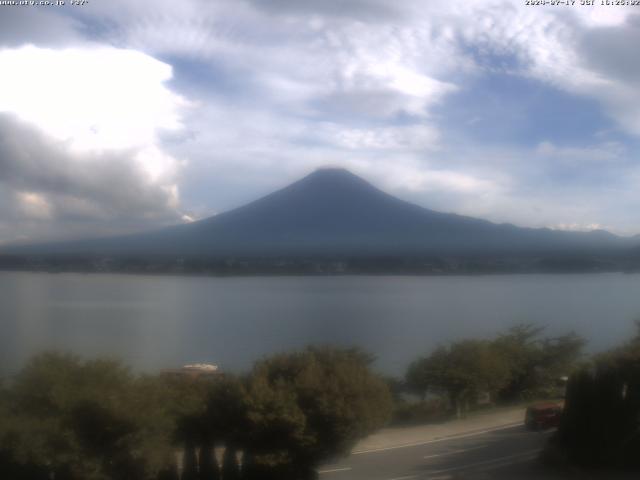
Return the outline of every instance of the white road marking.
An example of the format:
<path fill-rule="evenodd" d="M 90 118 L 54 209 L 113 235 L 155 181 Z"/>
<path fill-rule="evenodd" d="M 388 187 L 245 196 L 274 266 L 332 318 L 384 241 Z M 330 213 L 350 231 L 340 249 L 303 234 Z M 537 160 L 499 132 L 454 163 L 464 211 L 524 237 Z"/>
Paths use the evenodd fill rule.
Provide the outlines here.
<path fill-rule="evenodd" d="M 456 450 L 442 453 L 424 456 L 423 458 L 426 459 L 436 458 L 449 455 L 453 455 L 463 453 L 480 449 L 485 448 L 489 445 L 482 445 L 480 446 L 472 447 L 472 448 Z"/>
<path fill-rule="evenodd" d="M 508 429 L 523 425 L 522 421 L 521 422 L 514 423 L 480 431 L 437 438 L 432 440 L 404 444 L 388 447 L 384 447 L 358 451 L 352 452 L 352 455 L 357 455 L 392 450 L 401 448 L 405 448 L 419 446 L 453 440 L 471 437 L 493 432 L 496 431 Z"/>
<path fill-rule="evenodd" d="M 388 480 L 406 480 L 416 478 L 418 477 L 415 475 L 408 475 L 410 476 L 395 477 Z"/>
<path fill-rule="evenodd" d="M 521 453 L 487 460 L 476 462 L 469 464 L 436 471 L 429 472 L 429 475 L 438 475 L 446 473 L 469 469 L 470 468 L 486 466 L 491 466 L 491 464 L 501 464 L 508 465 L 511 463 L 517 463 L 517 460 L 525 459 L 526 457 L 537 454 L 541 450 L 537 449 Z"/>
<path fill-rule="evenodd" d="M 336 473 L 338 472 L 349 471 L 353 469 L 350 467 L 345 467 L 343 468 L 339 468 L 323 470 L 319 470 L 318 473 L 319 474 Z"/>

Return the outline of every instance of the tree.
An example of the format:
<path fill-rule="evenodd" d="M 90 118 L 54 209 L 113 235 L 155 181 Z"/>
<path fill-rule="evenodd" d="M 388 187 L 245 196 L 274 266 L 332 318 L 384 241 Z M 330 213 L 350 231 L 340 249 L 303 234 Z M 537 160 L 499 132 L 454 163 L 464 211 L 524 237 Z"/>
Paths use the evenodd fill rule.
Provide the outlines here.
<path fill-rule="evenodd" d="M 210 381 L 162 376 L 136 376 L 118 362 L 102 359 L 85 361 L 71 355 L 48 353 L 33 358 L 8 387 L 0 390 L 0 470 L 3 478 L 37 480 L 55 476 L 56 480 L 176 479 L 176 448 L 184 448 L 183 477 L 214 480 L 222 475 L 224 479 L 303 480 L 316 477 L 315 465 L 328 457 L 349 452 L 356 441 L 384 424 L 391 410 L 390 396 L 386 383 L 369 370 L 371 358 L 357 350 L 310 348 L 304 351 L 273 357 L 257 363 L 245 382 L 232 376 L 217 377 Z M 221 473 L 213 457 L 213 441 L 226 447 Z M 243 466 L 239 468 L 236 455 L 243 451 Z"/>
<path fill-rule="evenodd" d="M 172 450 L 169 441 L 172 424 L 163 419 L 164 404 L 161 398 L 148 395 L 148 389 L 118 362 L 103 359 L 84 361 L 70 355 L 47 353 L 33 358 L 16 377 L 9 390 L 7 404 L 7 421 L 3 423 L 0 444 L 8 445 L 13 461 L 55 474 L 56 478 L 95 480 L 127 478 L 152 479 L 170 461 Z"/>
<path fill-rule="evenodd" d="M 280 379 L 270 379 L 267 375 L 257 374 L 249 381 L 247 401 L 247 420 L 248 428 L 243 439 L 243 449 L 245 453 L 243 463 L 243 479 L 254 478 L 258 479 L 275 477 L 290 478 L 290 474 L 283 472 L 295 462 L 295 450 L 303 450 L 311 445 L 311 441 L 306 431 L 306 417 L 298 404 L 294 389 L 287 381 Z"/>
<path fill-rule="evenodd" d="M 213 474 L 206 474 L 215 478 L 222 476 L 225 480 L 235 480 L 240 478 L 240 471 L 237 459 L 237 445 L 241 444 L 247 435 L 248 422 L 247 417 L 247 393 L 242 381 L 233 375 L 227 374 L 216 379 L 209 385 L 206 398 L 206 406 L 201 423 L 205 432 L 206 439 L 203 443 L 204 448 L 207 448 L 212 439 L 216 439 L 219 445 L 224 446 L 224 452 L 221 472 L 216 462 L 213 466 Z"/>
<path fill-rule="evenodd" d="M 570 462 L 586 466 L 617 467 L 640 469 L 640 462 L 637 453 L 640 449 L 640 350 L 640 335 L 622 346 L 595 357 L 592 363 L 571 374 L 567 388 L 564 412 L 558 432 L 548 447 L 548 452 L 556 453 L 560 451 Z"/>
<path fill-rule="evenodd" d="M 500 400 L 511 401 L 529 397 L 536 389 L 538 384 L 537 375 L 537 367 L 540 363 L 541 355 L 539 341 L 539 335 L 545 329 L 531 324 L 521 324 L 513 327 L 505 333 L 500 335 L 493 343 L 493 347 L 507 360 L 510 370 L 509 379 L 499 393 Z"/>
<path fill-rule="evenodd" d="M 184 480 L 198 480 L 198 463 L 195 446 L 191 438 L 187 438 L 187 439 L 184 445 L 183 458 L 183 467 L 181 479 Z"/>
<path fill-rule="evenodd" d="M 200 480 L 220 480 L 220 469 L 215 456 L 213 441 L 205 440 L 201 446 L 198 459 L 199 469 L 199 476 Z"/>
<path fill-rule="evenodd" d="M 428 390 L 445 393 L 459 417 L 474 403 L 480 393 L 488 393 L 493 395 L 502 388 L 508 379 L 509 368 L 505 360 L 492 347 L 490 342 L 479 340 L 465 340 L 439 347 L 427 357 L 422 358 L 415 362 L 409 367 L 406 377 L 407 384 L 411 385 L 413 390 L 424 392 Z"/>
<path fill-rule="evenodd" d="M 514 327 L 498 337 L 493 343 L 493 347 L 506 361 L 510 369 L 509 380 L 499 392 L 499 398 L 503 401 L 513 401 L 551 395 L 560 377 L 569 375 L 580 359 L 585 342 L 582 338 L 574 333 L 570 333 L 556 337 L 540 337 L 545 328 L 534 326 L 530 324 L 522 324 Z"/>
<path fill-rule="evenodd" d="M 430 362 L 425 357 L 421 357 L 410 364 L 405 375 L 405 379 L 404 384 L 409 391 L 419 396 L 424 403 L 430 386 L 428 382 L 431 380 L 428 370 L 430 367 Z"/>
<path fill-rule="evenodd" d="M 247 392 L 242 380 L 232 375 L 227 374 L 214 380 L 208 387 L 205 400 L 206 406 L 202 416 L 203 420 L 201 424 L 209 438 L 213 438 L 226 445 L 237 445 L 246 433 L 247 427 Z"/>
<path fill-rule="evenodd" d="M 158 473 L 157 480 L 181 480 L 178 472 L 177 465 L 174 463 L 169 465 L 164 468 Z"/>
<path fill-rule="evenodd" d="M 240 480 L 240 468 L 238 463 L 237 454 L 237 450 L 235 449 L 233 444 L 226 444 L 223 456 L 222 472 L 222 476 L 223 480 Z"/>
<path fill-rule="evenodd" d="M 328 348 L 309 348 L 301 352 L 274 356 L 258 363 L 254 368 L 248 383 L 248 415 L 250 436 L 247 447 L 253 464 L 258 468 L 266 464 L 271 472 L 277 472 L 276 478 L 311 478 L 315 475 L 314 468 L 320 462 L 331 457 L 349 453 L 357 440 L 369 434 L 386 423 L 391 413 L 391 397 L 385 382 L 369 370 L 371 359 L 360 351 Z"/>

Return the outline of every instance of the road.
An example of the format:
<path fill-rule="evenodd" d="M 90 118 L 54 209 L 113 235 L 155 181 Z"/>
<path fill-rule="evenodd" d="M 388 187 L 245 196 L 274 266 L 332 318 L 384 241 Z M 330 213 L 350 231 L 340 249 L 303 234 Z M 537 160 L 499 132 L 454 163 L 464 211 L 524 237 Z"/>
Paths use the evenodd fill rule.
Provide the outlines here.
<path fill-rule="evenodd" d="M 360 452 L 338 462 L 321 466 L 319 470 L 321 480 L 435 480 L 476 479 L 535 480 L 558 479 L 563 477 L 553 475 L 542 467 L 536 459 L 551 432 L 529 432 L 522 425 L 518 425 L 462 434 L 451 438 L 430 440 L 416 445 L 374 449 Z"/>

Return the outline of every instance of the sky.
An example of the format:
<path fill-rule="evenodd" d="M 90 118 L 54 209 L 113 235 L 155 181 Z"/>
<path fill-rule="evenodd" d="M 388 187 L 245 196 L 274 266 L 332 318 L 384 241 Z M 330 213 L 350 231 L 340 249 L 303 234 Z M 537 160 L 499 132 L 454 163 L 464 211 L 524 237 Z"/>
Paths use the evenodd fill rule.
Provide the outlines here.
<path fill-rule="evenodd" d="M 81 4 L 20 5 L 20 1 L 0 1 L 0 244 L 132 232 L 201 219 L 252 201 L 323 166 L 343 166 L 391 194 L 429 208 L 524 226 L 579 230 L 606 229 L 622 235 L 640 234 L 640 55 L 640 6 L 526 5 L 524 0 L 211 0 L 90 0 Z"/>

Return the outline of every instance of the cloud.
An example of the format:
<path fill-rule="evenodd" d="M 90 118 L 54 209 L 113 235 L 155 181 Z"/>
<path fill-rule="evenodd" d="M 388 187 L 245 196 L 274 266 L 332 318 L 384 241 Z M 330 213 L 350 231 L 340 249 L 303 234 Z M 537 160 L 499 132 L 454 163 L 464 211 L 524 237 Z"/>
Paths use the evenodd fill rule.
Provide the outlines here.
<path fill-rule="evenodd" d="M 37 193 L 27 192 L 18 192 L 16 195 L 21 213 L 29 219 L 50 219 L 52 215 L 50 203 L 45 198 L 43 195 Z"/>
<path fill-rule="evenodd" d="M 425 116 L 426 110 L 456 86 L 438 79 L 419 66 L 434 64 L 423 60 L 432 56 L 437 49 L 424 50 L 418 43 L 408 50 L 405 37 L 417 34 L 410 30 L 400 31 L 393 25 L 384 25 L 378 29 L 364 23 L 357 15 L 366 13 L 382 15 L 375 6 L 384 7 L 382 2 L 350 1 L 348 6 L 338 2 L 278 2 L 274 3 L 224 2 L 201 2 L 192 0 L 183 2 L 179 9 L 169 3 L 163 4 L 163 14 L 159 14 L 157 5 L 152 9 L 126 5 L 123 9 L 102 5 L 93 9 L 94 15 L 107 16 L 115 25 L 104 34 L 118 44 L 157 56 L 189 58 L 202 63 L 199 74 L 216 71 L 212 79 L 227 74 L 256 90 L 240 93 L 259 98 L 264 105 L 274 108 L 285 106 L 297 113 L 308 113 L 327 99 L 349 100 L 349 96 L 355 96 L 354 106 L 364 94 L 373 103 L 385 97 L 393 103 L 385 114 L 392 115 L 402 111 Z M 354 10 L 344 19 L 325 17 L 327 11 L 350 11 L 350 4 Z M 428 32 L 410 41 L 427 40 Z"/>
<path fill-rule="evenodd" d="M 349 128 L 333 124 L 323 124 L 311 132 L 307 132 L 308 138 L 314 138 L 318 141 L 324 141 L 328 145 L 348 151 L 365 152 L 396 151 L 421 153 L 438 148 L 439 133 L 436 129 L 429 125 L 414 124 L 406 126 L 397 126 L 370 128 Z"/>
<path fill-rule="evenodd" d="M 0 46 L 11 47 L 17 47 L 28 43 L 50 47 L 57 46 L 67 46 L 85 41 L 77 31 L 82 25 L 70 17 L 58 14 L 60 9 L 49 9 L 25 7 L 16 7 L 18 8 L 3 7 L 0 17 Z"/>
<path fill-rule="evenodd" d="M 618 142 L 611 141 L 585 147 L 578 147 L 574 146 L 568 147 L 560 147 L 548 141 L 543 141 L 537 146 L 536 151 L 540 156 L 552 159 L 556 161 L 564 162 L 578 166 L 590 163 L 598 163 L 602 162 L 607 163 L 623 161 L 627 153 L 624 145 Z"/>
<path fill-rule="evenodd" d="M 396 19 L 402 15 L 402 9 L 380 0 L 274 0 L 267 2 L 256 0 L 250 0 L 256 7 L 272 13 L 289 15 L 293 14 L 300 15 L 307 15 L 311 14 L 328 16 L 342 18 L 355 18 L 362 20 L 384 21 L 391 18 Z"/>
<path fill-rule="evenodd" d="M 149 220 L 174 220 L 177 216 L 177 190 L 174 184 L 164 181 L 153 181 L 148 175 L 143 164 L 137 161 L 136 150 L 107 150 L 100 152 L 73 152 L 66 143 L 48 136 L 37 129 L 8 115 L 0 115 L 0 187 L 6 192 L 13 192 L 22 208 L 38 214 L 30 217 L 47 219 L 66 220 L 82 219 L 134 223 L 138 221 L 148 226 Z"/>
<path fill-rule="evenodd" d="M 181 113 L 189 104 L 184 98 L 172 92 L 165 84 L 172 76 L 171 67 L 139 52 L 109 48 L 68 48 L 56 50 L 27 46 L 16 49 L 0 49 L 0 68 L 3 72 L 4 87 L 0 92 L 0 188 L 11 200 L 13 213 L 4 217 L 27 223 L 21 227 L 31 238 L 53 236 L 90 235 L 102 232 L 137 230 L 179 221 L 181 217 L 177 181 L 184 162 L 166 152 L 162 141 L 163 133 L 182 131 Z"/>
<path fill-rule="evenodd" d="M 115 230 L 197 218 L 244 203 L 325 164 L 342 164 L 401 197 L 435 208 L 534 226 L 605 224 L 619 231 L 633 231 L 635 209 L 637 138 L 640 133 L 640 107 L 636 101 L 640 64 L 632 54 L 640 26 L 634 8 L 526 8 L 521 0 L 405 1 L 392 4 L 378 0 L 227 1 L 116 0 L 92 3 L 83 9 L 10 9 L 11 21 L 0 20 L 0 62 L 6 89 L 0 92 L 5 143 L 0 148 L 13 159 L 0 158 L 0 199 L 6 202 L 1 218 L 11 218 L 32 235 L 61 224 L 88 231 L 112 223 Z M 588 104 L 608 133 L 562 133 L 564 120 L 571 124 L 580 111 L 553 109 L 555 117 L 531 130 L 534 106 L 564 98 L 571 107 Z M 507 98 L 501 93 L 519 82 L 520 89 Z M 502 135 L 484 135 L 492 121 Z M 12 144 L 13 138 L 36 139 L 29 145 Z M 6 237 L 8 219 L 0 230 L 0 240 Z M 454 98 L 464 98 L 454 113 Z"/>
<path fill-rule="evenodd" d="M 608 228 L 604 226 L 599 224 L 594 223 L 590 224 L 583 224 L 574 223 L 570 224 L 561 224 L 553 225 L 549 227 L 556 230 L 573 231 L 585 231 L 604 230 Z"/>
<path fill-rule="evenodd" d="M 123 149 L 154 144 L 159 130 L 177 130 L 182 128 L 178 110 L 188 104 L 184 99 L 170 91 L 164 84 L 172 75 L 171 67 L 139 52 L 102 47 L 85 49 L 71 48 L 56 50 L 28 47 L 0 50 L 0 68 L 3 72 L 3 87 L 0 91 L 0 112 L 14 113 L 21 119 L 36 126 L 57 139 L 69 142 L 73 150 Z M 158 168 L 151 163 L 163 162 L 153 153 L 148 169 Z"/>
<path fill-rule="evenodd" d="M 579 95 L 597 101 L 608 115 L 616 121 L 619 128 L 634 135 L 640 135 L 640 107 L 634 100 L 638 84 L 636 72 L 638 63 L 629 46 L 638 42 L 640 23 L 634 7 L 622 7 L 600 6 L 557 9 L 549 8 L 524 8 L 519 1 L 473 2 L 465 5 L 467 14 L 454 9 L 451 26 L 455 31 L 453 38 L 467 46 L 477 67 L 482 70 L 501 70 L 506 73 L 520 75 L 548 84 L 570 95 Z M 510 58 L 505 67 L 499 68 L 499 59 Z"/>
<path fill-rule="evenodd" d="M 632 47 L 640 42 L 640 15 L 634 15 L 627 18 L 619 24 L 614 26 L 602 26 L 585 31 L 583 36 L 580 40 L 580 52 L 584 59 L 585 65 L 609 77 L 633 84 L 640 82 L 640 65 Z"/>

